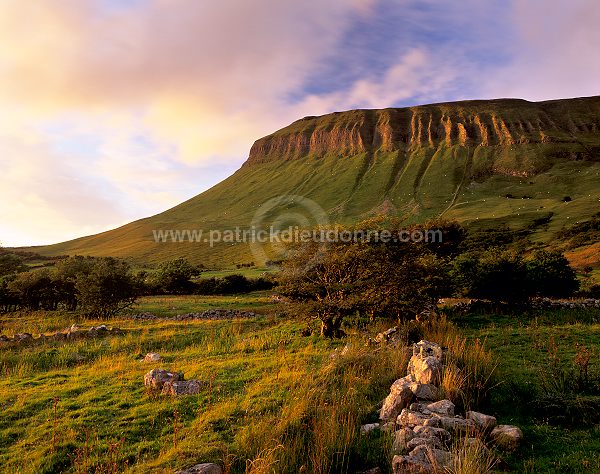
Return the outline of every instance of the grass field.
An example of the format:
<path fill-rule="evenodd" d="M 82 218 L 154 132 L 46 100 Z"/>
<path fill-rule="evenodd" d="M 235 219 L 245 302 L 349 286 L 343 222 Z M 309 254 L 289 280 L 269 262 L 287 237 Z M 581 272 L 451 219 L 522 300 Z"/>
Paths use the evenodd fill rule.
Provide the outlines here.
<path fill-rule="evenodd" d="M 272 302 L 268 292 L 226 297 L 150 297 L 142 299 L 135 312 L 150 312 L 163 316 L 215 307 L 248 309 L 265 315 L 251 320 L 174 322 L 115 319 L 109 323 L 126 331 L 121 335 L 66 343 L 48 342 L 15 349 L 0 349 L 0 471 L 10 473 L 147 473 L 167 473 L 198 462 L 219 462 L 229 473 L 346 472 L 376 465 L 389 468 L 388 437 L 359 437 L 360 424 L 375 421 L 377 403 L 385 397 L 393 380 L 405 374 L 406 357 L 401 350 L 385 349 L 375 353 L 364 345 L 364 335 L 350 329 L 346 340 L 332 341 L 299 335 L 306 323 L 292 321 L 281 315 L 286 307 Z M 526 405 L 540 383 L 540 374 L 547 361 L 549 340 L 556 341 L 565 362 L 573 359 L 576 343 L 594 348 L 591 371 L 597 375 L 600 334 L 600 313 L 588 311 L 541 313 L 519 316 L 468 315 L 454 320 L 469 340 L 482 339 L 497 359 L 496 379 L 498 383 L 485 410 L 498 417 L 499 422 L 521 425 L 527 438 L 521 450 L 504 461 L 513 472 L 546 473 L 600 472 L 600 432 L 597 426 L 563 429 L 532 418 Z M 143 386 L 143 374 L 154 367 L 183 371 L 187 379 L 198 378 L 208 384 L 198 397 L 168 398 L 148 393 Z M 1 333 L 10 335 L 17 332 L 50 332 L 77 322 L 85 327 L 101 322 L 79 320 L 75 314 L 39 312 L 0 316 Z M 164 359 L 156 364 L 139 361 L 149 351 L 158 352 Z M 333 352 L 350 342 L 349 355 L 331 358 Z"/>

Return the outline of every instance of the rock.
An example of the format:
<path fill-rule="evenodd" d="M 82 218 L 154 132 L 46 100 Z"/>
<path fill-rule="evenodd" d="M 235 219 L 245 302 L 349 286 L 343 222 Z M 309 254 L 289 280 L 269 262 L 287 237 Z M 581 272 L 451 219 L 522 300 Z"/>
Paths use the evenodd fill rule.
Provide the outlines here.
<path fill-rule="evenodd" d="M 466 414 L 466 419 L 471 420 L 475 423 L 476 428 L 481 431 L 484 432 L 488 431 L 492 429 L 497 425 L 497 421 L 495 417 L 481 413 L 473 411 L 468 411 Z"/>
<path fill-rule="evenodd" d="M 450 466 L 452 461 L 452 456 L 450 452 L 425 445 L 419 445 L 409 453 L 409 456 L 427 463 L 435 465 L 434 472 L 444 472 L 443 469 Z"/>
<path fill-rule="evenodd" d="M 436 437 L 422 437 L 416 436 L 410 440 L 407 444 L 407 449 L 410 451 L 414 450 L 418 446 L 422 445 L 437 449 L 442 449 L 442 444 L 441 440 Z"/>
<path fill-rule="evenodd" d="M 447 416 L 454 416 L 455 412 L 455 406 L 450 400 L 444 399 L 446 400 L 441 400 L 427 405 L 427 410 L 434 413 Z"/>
<path fill-rule="evenodd" d="M 474 432 L 476 428 L 475 423 L 471 420 L 466 420 L 463 418 L 459 417 L 439 416 L 436 417 L 440 420 L 441 427 L 450 432 L 455 434 L 460 433 L 470 433 Z"/>
<path fill-rule="evenodd" d="M 434 437 L 439 439 L 443 443 L 449 443 L 452 438 L 451 434 L 446 429 L 429 426 L 416 426 L 414 429 L 414 434 L 419 437 L 424 438 Z"/>
<path fill-rule="evenodd" d="M 380 343 L 388 340 L 393 335 L 398 331 L 398 327 L 393 327 L 383 332 L 376 335 L 375 340 L 378 343 Z"/>
<path fill-rule="evenodd" d="M 144 362 L 156 362 L 160 360 L 161 358 L 161 356 L 159 354 L 155 353 L 148 353 L 144 358 Z"/>
<path fill-rule="evenodd" d="M 513 451 L 518 448 L 523 438 L 523 434 L 519 427 L 508 425 L 498 425 L 491 431 L 490 437 L 494 444 L 500 448 L 509 451 Z"/>
<path fill-rule="evenodd" d="M 423 426 L 434 427 L 438 428 L 441 427 L 441 422 L 439 417 L 435 416 L 434 416 L 424 421 Z"/>
<path fill-rule="evenodd" d="M 414 382 L 416 383 L 411 384 L 409 388 L 416 398 L 420 400 L 430 401 L 434 401 L 440 399 L 441 392 L 439 388 L 432 384 L 428 383 L 418 383 Z"/>
<path fill-rule="evenodd" d="M 153 369 L 144 375 L 144 385 L 149 388 L 156 390 L 162 390 L 165 383 L 168 382 L 175 382 L 184 380 L 183 374 L 170 372 L 162 369 Z"/>
<path fill-rule="evenodd" d="M 405 427 L 395 432 L 394 436 L 394 440 L 392 446 L 392 450 L 393 454 L 405 454 L 409 451 L 407 446 L 409 441 L 415 437 L 415 434 L 413 430 L 407 427 Z"/>
<path fill-rule="evenodd" d="M 413 356 L 418 356 L 422 358 L 431 357 L 436 357 L 441 363 L 443 355 L 443 350 L 439 344 L 424 340 L 422 340 L 417 343 L 413 345 Z"/>
<path fill-rule="evenodd" d="M 413 393 L 411 389 L 411 384 L 413 383 L 413 379 L 410 375 L 397 380 L 391 385 L 390 392 L 384 401 L 379 416 L 380 420 L 385 421 L 395 420 L 401 411 L 409 405 L 413 397 Z"/>
<path fill-rule="evenodd" d="M 369 470 L 357 472 L 357 474 L 382 474 L 382 472 L 380 468 L 378 467 L 374 467 L 376 468 L 369 469 Z"/>
<path fill-rule="evenodd" d="M 200 381 L 196 380 L 190 380 L 188 381 L 168 381 L 164 383 L 162 390 L 162 394 L 165 395 L 181 396 L 190 395 L 195 395 L 199 394 L 204 384 Z"/>
<path fill-rule="evenodd" d="M 407 409 L 403 409 L 397 419 L 397 422 L 400 426 L 413 428 L 418 425 L 423 425 L 430 417 L 429 415 L 425 415 L 419 412 L 412 411 Z"/>
<path fill-rule="evenodd" d="M 464 445 L 466 449 L 472 452 L 479 453 L 485 453 L 485 455 L 490 455 L 489 450 L 485 444 L 478 438 L 469 437 L 469 438 L 464 439 Z"/>
<path fill-rule="evenodd" d="M 429 404 L 425 403 L 415 402 L 410 404 L 409 409 L 412 411 L 416 411 L 422 413 L 426 415 L 430 415 L 433 413 L 432 412 L 428 410 L 427 405 Z"/>
<path fill-rule="evenodd" d="M 438 383 L 441 377 L 442 367 L 441 359 L 434 356 L 428 356 L 424 357 L 420 355 L 413 355 L 410 360 L 408 366 L 408 373 L 412 375 L 418 383 L 425 384 L 434 384 Z"/>
<path fill-rule="evenodd" d="M 371 423 L 369 424 L 361 425 L 360 432 L 361 435 L 365 435 L 373 431 L 381 429 L 380 428 L 380 424 L 378 423 Z"/>
<path fill-rule="evenodd" d="M 177 471 L 175 474 L 222 474 L 222 469 L 217 464 L 209 463 L 205 463 L 201 464 L 198 464 L 189 468 L 182 470 Z"/>
<path fill-rule="evenodd" d="M 430 464 L 426 462 L 409 455 L 405 456 L 395 455 L 392 460 L 392 474 L 404 474 L 408 473 L 413 474 L 433 474 L 433 469 Z"/>

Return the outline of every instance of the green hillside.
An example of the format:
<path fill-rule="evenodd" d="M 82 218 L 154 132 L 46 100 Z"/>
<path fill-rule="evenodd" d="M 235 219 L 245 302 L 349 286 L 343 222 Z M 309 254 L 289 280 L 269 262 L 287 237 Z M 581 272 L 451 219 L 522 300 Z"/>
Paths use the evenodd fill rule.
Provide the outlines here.
<path fill-rule="evenodd" d="M 155 243 L 152 230 L 185 229 L 221 230 L 250 227 L 269 200 L 280 196 L 293 195 L 311 199 L 326 212 L 331 222 L 349 223 L 372 215 L 384 213 L 400 216 L 410 222 L 441 216 L 479 227 L 501 226 L 532 229 L 532 241 L 549 242 L 562 227 L 588 219 L 600 210 L 600 96 L 533 103 L 514 99 L 445 103 L 400 109 L 358 110 L 305 118 L 256 142 L 247 161 L 236 173 L 207 191 L 163 213 L 96 235 L 33 249 L 44 255 L 77 254 L 128 257 L 141 262 L 155 262 L 183 255 L 196 262 L 218 267 L 257 260 L 246 243 L 222 242 L 211 247 L 207 242 Z M 297 199 L 288 199 L 258 220 L 262 226 L 278 220 L 281 224 L 310 223 L 316 211 Z M 589 245 L 583 245 L 581 251 L 590 254 Z"/>

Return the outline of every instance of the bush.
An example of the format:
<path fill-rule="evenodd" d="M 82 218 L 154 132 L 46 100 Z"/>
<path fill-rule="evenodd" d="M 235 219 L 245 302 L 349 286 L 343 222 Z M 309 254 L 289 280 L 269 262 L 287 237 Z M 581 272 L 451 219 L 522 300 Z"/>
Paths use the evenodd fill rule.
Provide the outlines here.
<path fill-rule="evenodd" d="M 533 258 L 527 261 L 526 265 L 529 291 L 531 295 L 558 297 L 566 297 L 571 296 L 578 290 L 579 286 L 576 273 L 569 265 L 568 260 L 559 252 L 538 251 L 534 254 Z"/>
<path fill-rule="evenodd" d="M 75 286 L 78 293 L 78 302 L 87 316 L 105 318 L 110 317 L 122 310 L 130 307 L 134 304 L 139 293 L 140 283 L 132 274 L 127 263 L 114 258 L 107 257 L 96 260 L 88 273 L 78 275 Z"/>
<path fill-rule="evenodd" d="M 0 277 L 17 273 L 25 271 L 27 268 L 24 264 L 22 258 L 12 253 L 0 253 Z"/>
<path fill-rule="evenodd" d="M 179 258 L 161 264 L 152 282 L 155 289 L 168 294 L 192 294 L 194 289 L 194 284 L 190 279 L 201 274 L 200 268 L 191 264 L 184 258 Z"/>
<path fill-rule="evenodd" d="M 372 321 L 375 317 L 391 318 L 400 320 L 409 318 L 437 300 L 442 295 L 447 277 L 443 263 L 425 244 L 399 242 L 372 241 L 337 242 L 324 245 L 314 242 L 299 244 L 284 263 L 280 278 L 280 293 L 303 305 L 321 320 L 321 334 L 328 337 L 341 336 L 340 329 L 343 319 L 358 312 L 369 315 Z M 372 230 L 373 221 L 351 230 Z"/>
<path fill-rule="evenodd" d="M 250 279 L 238 274 L 234 274 L 219 278 L 200 279 L 195 284 L 195 293 L 202 295 L 232 294 L 245 293 L 256 291 L 260 291 L 272 289 L 276 283 L 271 280 L 263 277 L 254 279 Z"/>

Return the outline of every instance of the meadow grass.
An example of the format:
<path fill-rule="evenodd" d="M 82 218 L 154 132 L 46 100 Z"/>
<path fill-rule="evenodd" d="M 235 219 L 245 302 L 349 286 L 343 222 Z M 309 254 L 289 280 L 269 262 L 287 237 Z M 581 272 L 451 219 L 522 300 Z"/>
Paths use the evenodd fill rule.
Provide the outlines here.
<path fill-rule="evenodd" d="M 359 434 L 361 423 L 372 419 L 376 405 L 385 395 L 390 385 L 407 367 L 403 351 L 384 351 L 377 355 L 363 348 L 359 340 L 329 341 L 316 337 L 300 337 L 302 323 L 286 320 L 273 313 L 261 317 L 228 321 L 136 321 L 122 317 L 108 323 L 124 330 L 124 334 L 69 342 L 47 341 L 20 347 L 0 349 L 0 408 L 0 464 L 4 472 L 33 473 L 169 472 L 200 462 L 218 462 L 228 472 L 345 472 L 349 465 L 390 462 L 382 449 L 367 449 Z M 143 385 L 143 374 L 154 367 L 182 371 L 188 379 L 194 378 L 206 381 L 206 388 L 197 396 L 174 398 L 148 393 Z M 69 326 L 76 317 L 71 313 L 42 313 L 2 315 L 2 333 L 48 331 Z M 141 307 L 146 310 L 168 303 L 175 306 L 187 298 L 157 298 L 143 300 Z M 268 295 L 240 295 L 251 309 L 258 303 L 269 305 Z M 163 356 L 159 363 L 145 363 L 140 361 L 150 350 Z M 219 306 L 245 307 L 233 297 L 224 297 Z M 196 297 L 190 297 L 185 309 L 201 310 Z M 347 343 L 352 343 L 343 358 L 336 349 Z M 210 296 L 203 302 L 208 308 L 216 302 Z M 99 323 L 81 320 L 82 327 Z"/>
<path fill-rule="evenodd" d="M 556 352 L 564 366 L 573 370 L 569 377 L 575 377 L 577 370 L 575 359 L 581 347 L 591 350 L 590 377 L 600 384 L 600 310 L 539 310 L 513 315 L 496 315 L 474 314 L 453 319 L 470 341 L 481 340 L 490 351 L 498 357 L 495 375 L 498 385 L 492 389 L 486 411 L 498 418 L 499 423 L 516 425 L 522 428 L 526 439 L 521 450 L 504 459 L 516 472 L 541 473 L 600 473 L 600 430 L 598 424 L 578 422 L 570 426 L 557 426 L 532 411 L 532 402 L 543 393 L 543 387 L 554 374 L 549 373 L 549 356 Z M 582 406 L 598 406 L 600 397 L 591 395 L 562 393 L 564 397 L 571 397 L 574 403 L 590 403 Z"/>

